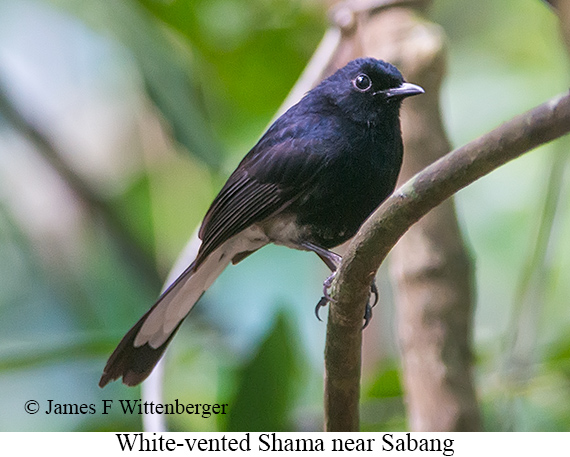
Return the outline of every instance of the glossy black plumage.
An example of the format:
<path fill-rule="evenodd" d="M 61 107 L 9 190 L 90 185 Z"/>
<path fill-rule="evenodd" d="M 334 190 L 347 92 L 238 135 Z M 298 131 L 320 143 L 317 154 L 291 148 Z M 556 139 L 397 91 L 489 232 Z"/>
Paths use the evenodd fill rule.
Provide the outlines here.
<path fill-rule="evenodd" d="M 120 376 L 127 385 L 137 384 L 148 376 L 182 321 L 194 304 L 230 261 L 236 263 L 259 248 L 271 242 L 297 249 L 313 251 L 334 271 L 340 258 L 328 250 L 350 239 L 373 210 L 393 191 L 401 164 L 403 151 L 399 120 L 400 101 L 405 97 L 423 92 L 420 87 L 405 83 L 397 68 L 372 58 L 354 60 L 325 80 L 277 120 L 243 159 L 213 202 L 204 219 L 199 233 L 202 243 L 197 258 L 157 302 L 125 336 L 109 360 L 100 382 L 101 387 Z"/>

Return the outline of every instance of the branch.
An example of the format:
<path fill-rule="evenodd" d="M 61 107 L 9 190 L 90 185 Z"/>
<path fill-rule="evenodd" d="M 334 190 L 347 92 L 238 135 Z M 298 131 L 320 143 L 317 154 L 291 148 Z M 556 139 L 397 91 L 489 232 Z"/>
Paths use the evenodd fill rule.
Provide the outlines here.
<path fill-rule="evenodd" d="M 383 203 L 363 225 L 349 246 L 334 281 L 335 302 L 330 303 L 325 354 L 325 412 L 343 411 L 343 414 L 333 414 L 327 418 L 326 429 L 330 431 L 349 431 L 358 429 L 358 400 L 359 394 L 362 324 L 365 304 L 368 300 L 371 283 L 381 263 L 402 235 L 417 221 L 432 209 L 461 189 L 507 162 L 536 147 L 570 132 L 570 93 L 555 98 L 513 119 L 490 132 L 441 158 L 408 181 Z"/>
<path fill-rule="evenodd" d="M 473 260 L 465 246 L 458 222 L 453 198 L 449 198 L 416 223 L 399 241 L 390 255 L 390 275 L 393 287 L 393 298 L 396 312 L 397 334 L 400 349 L 401 375 L 408 426 L 411 431 L 476 431 L 482 428 L 472 373 L 471 331 L 473 318 Z M 401 114 L 401 121 L 405 154 L 398 181 L 400 185 L 451 150 L 444 128 L 440 105 L 441 86 L 446 74 L 447 49 L 445 31 L 419 13 L 416 8 L 393 8 L 370 17 L 362 28 L 365 54 L 381 57 L 395 63 L 408 80 L 425 88 L 426 95 L 405 102 Z M 369 331 L 363 335 L 363 346 L 368 346 Z"/>

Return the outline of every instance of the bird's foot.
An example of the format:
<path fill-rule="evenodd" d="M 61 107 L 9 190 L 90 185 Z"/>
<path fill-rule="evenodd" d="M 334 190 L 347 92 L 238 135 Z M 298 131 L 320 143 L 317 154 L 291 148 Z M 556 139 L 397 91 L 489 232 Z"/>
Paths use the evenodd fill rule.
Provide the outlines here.
<path fill-rule="evenodd" d="M 315 308 L 315 314 L 318 320 L 322 321 L 319 315 L 319 310 L 330 302 L 335 302 L 336 300 L 329 295 L 329 290 L 332 285 L 336 272 L 334 272 L 323 282 L 323 295 L 317 304 Z M 364 324 L 362 328 L 363 329 L 367 327 L 372 317 L 372 308 L 376 306 L 379 300 L 379 292 L 375 282 L 373 282 L 371 286 L 370 295 L 371 299 L 373 297 L 371 304 L 370 301 L 366 304 L 364 316 Z"/>
<path fill-rule="evenodd" d="M 319 310 L 330 302 L 335 302 L 335 299 L 330 296 L 329 291 L 335 276 L 336 272 L 335 271 L 324 281 L 323 286 L 323 295 L 317 304 L 315 308 L 315 314 L 318 320 L 322 321 L 319 315 Z"/>
<path fill-rule="evenodd" d="M 331 287 L 333 282 L 336 275 L 336 271 L 333 271 L 329 277 L 324 281 L 323 286 L 323 298 L 325 298 L 327 302 L 335 302 L 336 300 L 331 297 L 328 292 Z"/>

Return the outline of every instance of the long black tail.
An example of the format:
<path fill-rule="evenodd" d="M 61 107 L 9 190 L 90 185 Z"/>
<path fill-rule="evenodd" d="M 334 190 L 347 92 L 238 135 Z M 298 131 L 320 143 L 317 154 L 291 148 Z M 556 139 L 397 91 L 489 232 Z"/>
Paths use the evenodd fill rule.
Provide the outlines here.
<path fill-rule="evenodd" d="M 111 381 L 122 377 L 124 384 L 131 386 L 138 384 L 148 377 L 160 359 L 169 343 L 185 318 L 199 299 L 232 260 L 234 264 L 248 254 L 263 246 L 268 241 L 253 239 L 245 231 L 227 241 L 200 262 L 191 264 L 161 296 L 153 306 L 129 331 L 121 341 L 109 359 L 98 385 L 102 388 Z"/>
<path fill-rule="evenodd" d="M 160 359 L 169 343 L 185 318 L 198 300 L 228 264 L 230 259 L 224 256 L 209 256 L 198 268 L 194 269 L 194 263 L 189 266 L 161 296 L 153 306 L 129 331 L 123 338 L 108 360 L 99 383 L 100 388 L 116 379 L 123 378 L 123 383 L 129 386 L 137 385 L 149 376 L 153 369 Z"/>
<path fill-rule="evenodd" d="M 145 380 L 150 374 L 160 359 L 171 340 L 180 326 L 183 320 L 181 320 L 164 343 L 157 348 L 152 348 L 148 342 L 138 347 L 134 347 L 134 341 L 140 329 L 154 308 L 153 307 L 135 324 L 123 338 L 108 360 L 98 385 L 102 388 L 110 382 L 123 377 L 123 383 L 129 386 L 134 386 Z"/>

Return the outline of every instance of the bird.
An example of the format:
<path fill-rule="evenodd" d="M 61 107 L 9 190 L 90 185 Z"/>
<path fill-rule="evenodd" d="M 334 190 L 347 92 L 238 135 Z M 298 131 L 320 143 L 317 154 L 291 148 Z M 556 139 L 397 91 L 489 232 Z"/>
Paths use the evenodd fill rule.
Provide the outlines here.
<path fill-rule="evenodd" d="M 399 116 L 402 99 L 425 92 L 420 86 L 406 82 L 398 69 L 390 63 L 370 57 L 363 57 L 351 61 L 321 82 L 276 120 L 241 161 L 213 201 L 204 218 L 199 231 L 201 242 L 196 258 L 125 335 L 109 358 L 99 382 L 100 388 L 119 378 L 128 386 L 137 385 L 149 376 L 183 321 L 203 294 L 230 263 L 235 264 L 269 243 L 303 251 L 313 252 L 331 269 L 331 276 L 324 282 L 324 295 L 316 309 L 332 299 L 326 294 L 342 258 L 331 250 L 353 237 L 366 219 L 394 190 L 403 159 L 403 146 Z"/>

